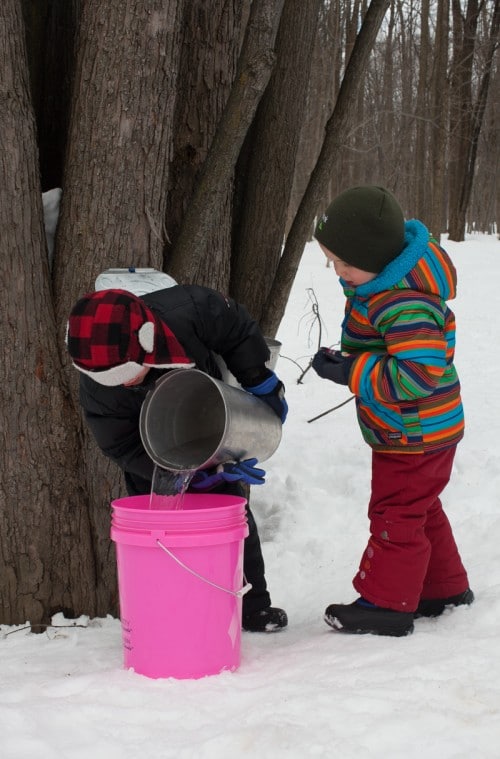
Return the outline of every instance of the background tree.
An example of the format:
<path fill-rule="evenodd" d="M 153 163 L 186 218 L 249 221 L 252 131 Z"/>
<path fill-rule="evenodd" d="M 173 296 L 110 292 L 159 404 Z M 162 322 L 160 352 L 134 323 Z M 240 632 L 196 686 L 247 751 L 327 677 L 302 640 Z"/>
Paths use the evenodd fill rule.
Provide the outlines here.
<path fill-rule="evenodd" d="M 360 82 L 363 78 L 371 49 L 390 0 L 372 0 L 364 19 L 348 62 L 333 112 L 325 127 L 325 137 L 319 157 L 289 232 L 263 313 L 261 324 L 265 333 L 273 335 L 281 320 L 289 293 L 299 264 L 303 249 L 309 233 L 311 221 L 320 206 L 325 187 L 334 170 L 337 154 L 342 149 L 344 136 L 348 129 Z"/>
<path fill-rule="evenodd" d="M 162 269 L 165 234 L 166 188 L 171 150 L 176 78 L 181 38 L 181 4 L 174 0 L 150 3 L 114 2 L 103 4 L 97 0 L 88 0 L 82 8 L 65 167 L 63 201 L 58 231 L 54 275 L 54 302 L 63 363 L 68 364 L 63 348 L 65 323 L 72 305 L 84 292 L 92 290 L 97 275 L 106 268 L 136 266 Z M 80 464 L 86 484 L 89 518 L 92 525 L 97 601 L 101 613 L 106 612 L 111 598 L 116 598 L 113 551 L 109 539 L 109 502 L 122 491 L 122 479 L 117 467 L 98 453 L 86 426 L 80 423 L 77 428 L 80 438 Z M 77 380 L 73 367 L 66 367 L 67 381 L 76 392 Z"/>
<path fill-rule="evenodd" d="M 239 302 L 252 303 L 252 315 L 260 320 L 280 258 L 291 195 L 301 128 L 306 110 L 307 88 L 310 78 L 310 70 L 321 0 L 303 0 L 302 13 L 298 14 L 293 3 L 285 3 L 276 40 L 276 64 L 260 103 L 237 167 L 237 182 L 241 189 L 236 200 L 233 243 L 234 254 L 231 269 L 231 293 Z"/>
<path fill-rule="evenodd" d="M 428 95 L 430 88 L 430 80 L 429 71 L 432 58 L 430 47 L 429 13 L 430 5 L 429 0 L 422 0 L 420 19 L 420 50 L 419 59 L 420 63 L 417 84 L 415 115 L 415 175 L 414 179 L 415 195 L 414 211 L 416 218 L 425 218 L 428 210 L 427 193 L 428 184 L 426 180 L 428 169 L 428 156 L 426 148 L 429 130 L 427 116 L 429 109 L 429 100 Z"/>
<path fill-rule="evenodd" d="M 274 44 L 284 0 L 253 0 L 244 40 L 232 88 L 205 161 L 198 175 L 196 184 L 186 209 L 179 235 L 167 260 L 167 268 L 178 281 L 195 282 L 198 257 L 216 222 L 227 185 L 231 181 L 239 154 L 260 100 L 269 80 L 275 60 Z"/>
<path fill-rule="evenodd" d="M 228 3 L 223 0 L 209 3 L 203 0 L 184 3 L 181 21 L 182 34 L 174 116 L 172 153 L 168 175 L 166 218 L 166 243 L 164 251 L 164 265 L 182 281 L 190 281 L 224 290 L 228 290 L 230 274 L 232 197 L 234 192 L 234 170 L 229 170 L 226 182 L 221 182 L 222 192 L 218 207 L 211 209 L 210 229 L 198 237 L 191 260 L 183 253 L 175 258 L 172 254 L 173 244 L 177 240 L 200 173 L 217 130 L 235 79 L 242 38 L 247 26 L 250 1 Z M 254 5 L 254 17 L 259 7 Z M 201 224 L 199 218 L 193 223 Z"/>
<path fill-rule="evenodd" d="M 491 21 L 491 29 L 487 30 L 483 37 L 486 50 L 479 73 L 473 76 L 473 70 L 477 63 L 477 30 L 483 4 L 476 0 L 468 0 L 464 13 L 458 0 L 452 0 L 453 16 L 453 60 L 450 103 L 451 140 L 450 175 L 449 235 L 452 240 L 460 241 L 464 239 L 466 216 L 471 194 L 479 137 L 485 111 L 493 58 L 497 46 L 500 23 L 500 0 L 495 0 Z"/>
<path fill-rule="evenodd" d="M 309 180 L 310 175 L 315 165 L 323 142 L 325 125 L 331 114 L 338 92 L 345 62 L 343 36 L 345 10 L 346 4 L 334 2 L 320 5 L 318 23 L 312 57 L 309 84 L 307 90 L 306 108 L 300 133 L 292 190 L 288 211 L 286 233 L 288 233 Z M 331 179 L 324 193 L 331 196 L 335 193 L 331 187 L 336 178 L 336 174 Z"/>
<path fill-rule="evenodd" d="M 1 483 L 0 488 L 0 619 L 8 623 L 30 620 L 34 623 L 48 621 L 54 610 L 89 608 L 90 613 L 97 613 L 94 598 L 95 577 L 93 564 L 88 558 L 92 551 L 92 538 L 87 508 L 88 503 L 78 462 L 80 445 L 74 409 L 70 400 L 65 376 L 61 371 L 56 339 L 56 327 L 46 252 L 39 178 L 37 169 L 35 120 L 30 98 L 27 59 L 20 6 L 15 0 L 6 0 L 0 6 L 0 57 L 2 72 L 0 79 L 0 138 L 1 152 L 0 211 L 3 231 L 0 243 L 2 266 L 2 296 L 0 303 L 2 358 L 0 365 L 0 401 L 2 412 L 2 444 L 0 452 Z"/>
<path fill-rule="evenodd" d="M 449 2 L 449 0 L 438 0 L 434 40 L 434 49 L 429 110 L 430 121 L 429 144 L 429 156 L 430 162 L 428 168 L 429 202 L 424 219 L 434 236 L 439 236 L 441 231 L 446 229 L 446 214 L 445 207 L 447 152 L 447 126 L 449 98 L 447 73 L 448 69 Z"/>

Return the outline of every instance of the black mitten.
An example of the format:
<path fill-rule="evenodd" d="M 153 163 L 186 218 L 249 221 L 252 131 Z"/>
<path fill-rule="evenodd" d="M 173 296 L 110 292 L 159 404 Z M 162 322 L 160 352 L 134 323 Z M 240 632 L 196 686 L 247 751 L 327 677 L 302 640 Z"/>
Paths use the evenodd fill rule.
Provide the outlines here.
<path fill-rule="evenodd" d="M 348 355 L 344 355 L 339 351 L 335 351 L 328 348 L 322 347 L 315 355 L 312 363 L 312 367 L 320 377 L 330 380 L 338 384 L 344 385 L 348 385 L 349 376 L 355 357 Z"/>

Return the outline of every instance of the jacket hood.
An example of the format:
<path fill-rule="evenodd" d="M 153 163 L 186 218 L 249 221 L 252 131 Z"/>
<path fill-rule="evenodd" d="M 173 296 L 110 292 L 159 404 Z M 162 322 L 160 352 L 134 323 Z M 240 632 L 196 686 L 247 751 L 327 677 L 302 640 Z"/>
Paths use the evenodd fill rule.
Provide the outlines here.
<path fill-rule="evenodd" d="M 345 282 L 341 280 L 347 295 L 355 295 L 362 298 L 392 289 L 408 289 L 421 292 L 439 297 L 446 301 L 456 297 L 456 270 L 449 256 L 437 243 L 432 241 L 428 230 L 423 223 L 417 220 L 410 220 L 405 223 L 405 245 L 401 253 L 382 270 L 373 280 L 357 287 L 355 291 L 346 287 Z"/>

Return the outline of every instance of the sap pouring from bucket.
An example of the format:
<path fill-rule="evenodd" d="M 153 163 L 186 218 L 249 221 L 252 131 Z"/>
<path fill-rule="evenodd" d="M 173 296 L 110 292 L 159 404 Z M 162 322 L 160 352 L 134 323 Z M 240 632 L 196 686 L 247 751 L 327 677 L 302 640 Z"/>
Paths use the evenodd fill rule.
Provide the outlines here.
<path fill-rule="evenodd" d="M 155 464 L 153 472 L 149 502 L 149 509 L 181 509 L 183 506 L 184 497 L 187 491 L 195 471 L 189 470 L 184 472 L 174 473 L 162 468 Z"/>

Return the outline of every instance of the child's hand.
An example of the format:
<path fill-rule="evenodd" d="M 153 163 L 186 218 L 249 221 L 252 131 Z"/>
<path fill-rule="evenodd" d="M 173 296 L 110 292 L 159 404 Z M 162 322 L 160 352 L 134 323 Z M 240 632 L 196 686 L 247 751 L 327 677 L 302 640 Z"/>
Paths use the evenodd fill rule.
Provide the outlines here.
<path fill-rule="evenodd" d="M 244 387 L 243 389 L 259 398 L 270 406 L 280 419 L 283 425 L 288 413 L 288 405 L 284 395 L 285 389 L 283 384 L 273 371 L 269 371 L 269 375 L 266 379 L 256 386 Z"/>
<path fill-rule="evenodd" d="M 241 481 L 251 485 L 255 485 L 264 484 L 266 471 L 255 466 L 258 462 L 256 458 L 252 458 L 240 462 L 228 463 L 218 466 L 216 470 L 212 473 L 202 470 L 196 472 L 191 481 L 190 486 L 193 490 L 200 492 L 206 492 L 226 482 L 230 482 Z"/>
<path fill-rule="evenodd" d="M 344 355 L 339 351 L 335 351 L 325 347 L 322 347 L 313 358 L 312 367 L 320 377 L 330 380 L 338 384 L 347 385 L 351 368 L 355 358 L 354 356 Z"/>

